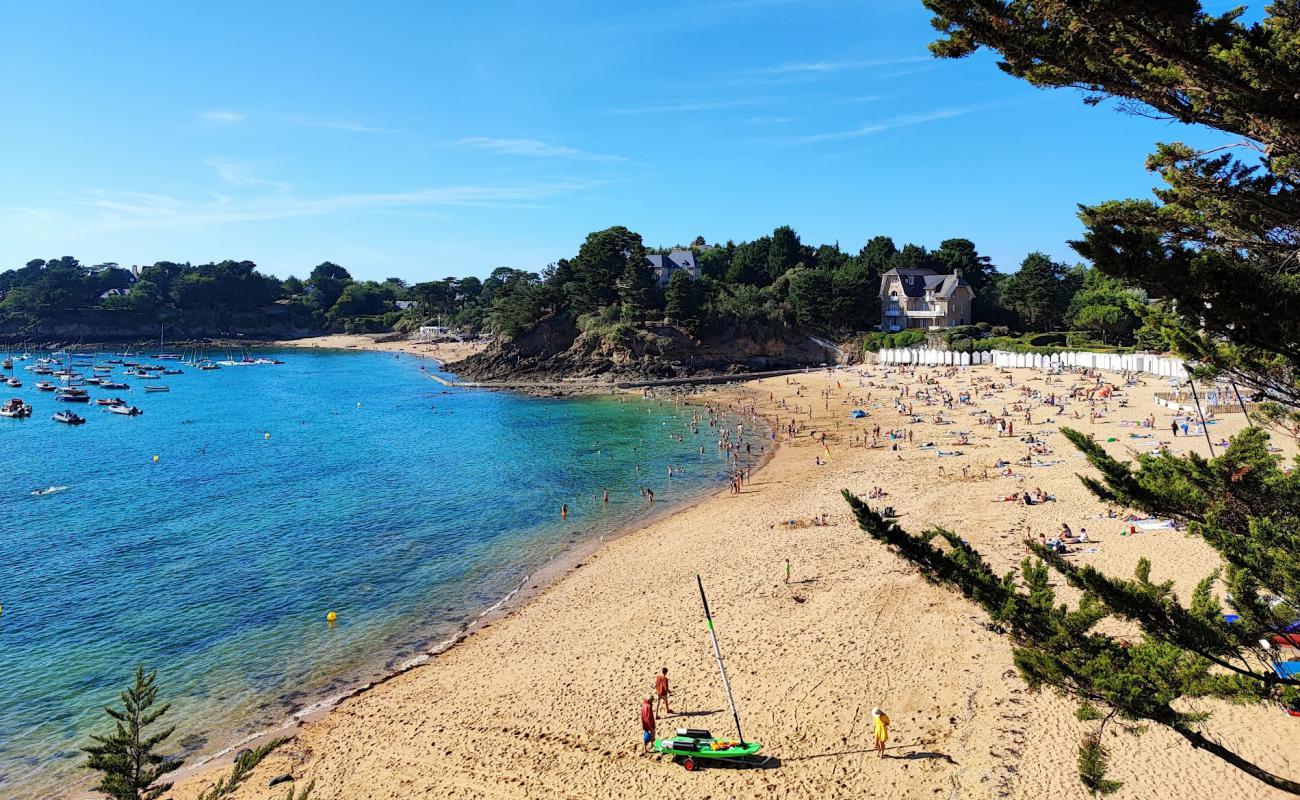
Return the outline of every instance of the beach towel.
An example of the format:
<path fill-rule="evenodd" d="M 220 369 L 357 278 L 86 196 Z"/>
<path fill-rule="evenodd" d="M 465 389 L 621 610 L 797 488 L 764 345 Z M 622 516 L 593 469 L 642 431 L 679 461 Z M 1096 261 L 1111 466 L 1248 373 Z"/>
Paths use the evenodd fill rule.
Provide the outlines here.
<path fill-rule="evenodd" d="M 1300 678 L 1300 661 L 1288 661 L 1286 662 L 1274 662 L 1272 666 L 1277 676 L 1283 678 Z"/>
<path fill-rule="evenodd" d="M 1142 520 L 1135 523 L 1138 528 L 1145 530 L 1153 530 L 1174 529 L 1174 523 L 1170 520 L 1164 520 L 1151 519 L 1147 520 Z"/>

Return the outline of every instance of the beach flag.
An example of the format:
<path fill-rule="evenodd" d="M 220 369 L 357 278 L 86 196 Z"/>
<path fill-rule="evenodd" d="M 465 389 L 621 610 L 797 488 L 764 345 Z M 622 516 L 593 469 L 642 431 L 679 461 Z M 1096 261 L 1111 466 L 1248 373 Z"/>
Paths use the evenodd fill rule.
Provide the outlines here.
<path fill-rule="evenodd" d="M 826 454 L 828 463 L 831 461 L 831 455 L 828 446 L 824 440 L 822 443 L 824 450 Z"/>

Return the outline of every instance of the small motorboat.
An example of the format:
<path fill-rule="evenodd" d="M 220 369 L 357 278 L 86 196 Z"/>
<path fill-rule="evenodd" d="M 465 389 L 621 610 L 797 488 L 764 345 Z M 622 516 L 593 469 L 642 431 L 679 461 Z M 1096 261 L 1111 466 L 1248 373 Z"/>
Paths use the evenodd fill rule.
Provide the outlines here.
<path fill-rule="evenodd" d="M 169 392 L 169 387 L 164 385 L 145 385 L 145 391 L 150 393 L 157 392 Z"/>
<path fill-rule="evenodd" d="M 57 387 L 54 384 L 47 381 L 41 381 L 34 385 L 36 389 L 40 391 L 55 391 Z"/>
<path fill-rule="evenodd" d="M 167 375 L 178 375 L 183 374 L 184 371 L 181 369 L 164 369 L 162 374 Z"/>
<path fill-rule="evenodd" d="M 31 369 L 32 374 L 43 375 L 52 375 L 53 371 L 50 367 L 46 366 L 36 366 Z"/>
<path fill-rule="evenodd" d="M 41 496 L 59 493 L 68 489 L 68 486 L 64 485 L 52 486 L 41 489 L 31 491 L 30 496 Z"/>
<path fill-rule="evenodd" d="M 84 418 L 70 411 L 61 411 L 52 415 L 52 419 L 57 422 L 70 425 L 80 425 L 86 422 Z"/>
<path fill-rule="evenodd" d="M 91 385 L 101 385 L 104 379 L 96 376 L 91 376 L 93 377 L 86 378 L 84 382 Z"/>
<path fill-rule="evenodd" d="M 79 402 L 84 403 L 89 402 L 90 398 L 86 390 L 74 387 L 66 387 L 55 391 L 55 399 L 66 402 Z"/>
<path fill-rule="evenodd" d="M 142 410 L 137 407 L 124 405 L 125 403 L 110 406 L 107 410 L 112 413 L 127 416 L 138 416 L 143 414 Z"/>
<path fill-rule="evenodd" d="M 208 371 L 219 370 L 221 367 L 217 364 L 210 362 L 203 362 L 197 367 L 202 371 Z"/>
<path fill-rule="evenodd" d="M 25 403 L 19 398 L 7 400 L 0 407 L 0 417 L 15 418 L 25 418 L 30 417 L 32 413 L 32 409 L 30 405 Z"/>
<path fill-rule="evenodd" d="M 111 373 L 113 369 L 111 366 L 97 366 L 93 367 L 93 372 L 106 373 Z"/>
<path fill-rule="evenodd" d="M 108 359 L 107 362 L 109 364 L 119 365 L 124 362 L 120 359 Z"/>
<path fill-rule="evenodd" d="M 114 406 L 125 405 L 125 401 L 120 398 L 100 398 L 95 401 L 98 406 Z"/>
<path fill-rule="evenodd" d="M 129 385 L 121 382 L 104 381 L 100 383 L 100 388 L 104 389 L 121 390 L 129 389 Z"/>

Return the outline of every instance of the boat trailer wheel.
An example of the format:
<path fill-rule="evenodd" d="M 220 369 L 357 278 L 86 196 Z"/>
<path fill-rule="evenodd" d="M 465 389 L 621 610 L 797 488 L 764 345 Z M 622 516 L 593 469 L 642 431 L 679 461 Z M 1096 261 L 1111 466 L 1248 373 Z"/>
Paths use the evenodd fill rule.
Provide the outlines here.
<path fill-rule="evenodd" d="M 697 765 L 693 758 L 688 756 L 683 761 L 683 766 L 686 771 L 694 771 L 697 769 Z"/>

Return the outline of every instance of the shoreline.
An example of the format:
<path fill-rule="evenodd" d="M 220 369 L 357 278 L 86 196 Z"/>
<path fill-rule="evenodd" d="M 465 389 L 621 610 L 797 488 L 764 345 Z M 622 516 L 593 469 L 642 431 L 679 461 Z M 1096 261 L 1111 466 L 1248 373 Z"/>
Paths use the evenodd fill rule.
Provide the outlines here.
<path fill-rule="evenodd" d="M 231 766 L 227 758 L 247 748 L 255 748 L 278 737 L 295 738 L 350 700 L 363 696 L 420 667 L 425 666 L 496 624 L 507 619 L 581 567 L 608 544 L 641 532 L 671 517 L 696 508 L 727 492 L 727 487 L 721 485 L 693 499 L 655 509 L 640 519 L 621 525 L 607 532 L 573 541 L 524 576 L 512 590 L 480 611 L 454 634 L 437 640 L 431 647 L 407 658 L 378 677 L 347 690 L 309 703 L 280 724 L 251 733 L 209 754 L 197 757 L 168 777 L 175 785 L 188 785 L 209 779 L 215 773 Z M 397 353 L 434 361 L 441 371 L 445 363 L 430 352 L 413 352 L 406 349 L 311 343 L 297 346 L 326 350 L 363 350 L 368 352 Z M 613 393 L 625 395 L 639 402 L 676 402 L 682 405 L 703 406 L 692 397 L 663 397 L 645 398 L 631 390 L 619 390 L 611 388 Z M 771 462 L 780 446 L 778 439 L 765 437 L 767 445 L 750 472 L 751 478 Z M 776 426 L 776 420 L 759 415 L 769 434 Z M 744 418 L 739 411 L 726 410 L 721 415 Z M 278 348 L 286 343 L 278 342 L 266 346 Z M 80 793 L 69 797 L 88 798 Z"/>

